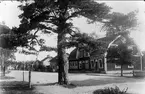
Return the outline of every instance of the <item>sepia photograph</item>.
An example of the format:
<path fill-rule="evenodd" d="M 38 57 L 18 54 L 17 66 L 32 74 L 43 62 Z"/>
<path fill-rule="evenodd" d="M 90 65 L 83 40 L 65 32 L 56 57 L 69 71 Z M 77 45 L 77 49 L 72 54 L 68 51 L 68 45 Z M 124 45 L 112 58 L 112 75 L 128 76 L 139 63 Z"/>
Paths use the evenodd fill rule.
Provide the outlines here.
<path fill-rule="evenodd" d="M 0 94 L 145 94 L 145 0 L 0 0 Z"/>

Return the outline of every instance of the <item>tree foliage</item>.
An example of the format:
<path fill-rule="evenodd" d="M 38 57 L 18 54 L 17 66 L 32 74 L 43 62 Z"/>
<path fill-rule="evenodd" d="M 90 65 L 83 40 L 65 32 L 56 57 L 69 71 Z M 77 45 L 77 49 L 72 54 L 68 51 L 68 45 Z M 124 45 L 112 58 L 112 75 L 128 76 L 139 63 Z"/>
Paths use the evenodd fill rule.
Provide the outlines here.
<path fill-rule="evenodd" d="M 11 30 L 10 28 L 5 25 L 0 25 L 0 57 L 2 57 L 2 54 L 5 58 L 5 60 L 9 60 L 7 59 L 12 58 L 14 59 L 14 56 L 13 56 L 15 45 L 16 47 L 14 40 L 15 42 L 15 36 Z"/>
<path fill-rule="evenodd" d="M 30 41 L 35 40 L 38 44 L 37 36 L 36 34 L 41 31 L 42 32 L 46 34 L 50 34 L 52 32 L 58 34 L 57 39 L 57 43 L 58 61 L 59 71 L 58 82 L 61 84 L 68 84 L 68 79 L 67 75 L 68 71 L 68 63 L 67 56 L 65 50 L 67 45 L 71 43 L 68 43 L 70 39 L 65 36 L 68 34 L 70 34 L 70 36 L 74 35 L 75 32 L 76 34 L 76 30 L 74 27 L 72 21 L 71 23 L 72 18 L 79 17 L 83 16 L 89 19 L 89 22 L 100 21 L 102 21 L 107 14 L 109 13 L 110 9 L 110 7 L 109 7 L 103 3 L 98 3 L 93 0 L 35 0 L 30 2 L 29 0 L 28 0 L 26 4 L 25 5 L 21 5 L 20 8 L 23 12 L 19 17 L 21 18 L 21 23 L 20 28 L 23 28 L 19 30 L 25 34 L 30 34 L 32 30 L 34 31 L 32 40 Z"/>
<path fill-rule="evenodd" d="M 107 53 L 108 62 L 113 63 L 117 64 L 115 65 L 120 65 L 121 67 L 121 76 L 123 76 L 123 66 L 126 65 L 133 65 L 134 59 L 133 53 L 133 49 L 131 48 L 132 49 L 128 48 L 131 47 L 128 43 L 129 42 L 122 41 L 118 44 L 116 44 L 118 45 L 114 47 L 114 46 L 108 49 L 108 55 Z"/>
<path fill-rule="evenodd" d="M 5 65 L 6 67 L 5 61 L 6 61 L 11 58 L 12 59 L 14 59 L 14 53 L 13 49 L 15 48 L 15 44 L 14 39 L 15 41 L 15 36 L 10 29 L 10 28 L 5 25 L 1 25 L 0 23 L 0 63 L 3 74 L 4 77 L 5 75 Z"/>
<path fill-rule="evenodd" d="M 104 46 L 108 44 L 104 41 L 100 40 L 99 41 L 97 37 L 95 37 L 95 38 L 88 34 L 84 33 L 76 33 L 75 35 L 71 37 L 68 43 L 67 45 L 66 43 L 67 47 L 74 47 L 72 46 L 79 48 L 79 47 L 83 47 L 86 51 L 90 53 L 94 51 L 94 50 L 98 50 L 102 51 L 102 53 L 106 51 L 108 49 L 104 48 L 106 47 Z"/>
<path fill-rule="evenodd" d="M 123 32 L 128 32 L 136 28 L 138 24 L 136 14 L 137 16 L 138 11 L 133 11 L 131 12 L 127 13 L 129 14 L 125 14 L 117 12 L 113 12 L 113 13 L 106 16 L 107 19 L 108 17 L 108 21 L 104 23 L 103 28 L 103 29 L 107 31 L 107 34 L 106 35 L 108 36 L 122 33 Z"/>
<path fill-rule="evenodd" d="M 108 54 L 109 53 L 107 57 L 111 60 L 113 60 L 111 61 L 119 65 L 128 65 L 132 64 L 132 49 L 129 49 L 127 45 L 122 43 L 123 44 L 119 44 L 117 47 L 113 47 L 108 50 Z"/>

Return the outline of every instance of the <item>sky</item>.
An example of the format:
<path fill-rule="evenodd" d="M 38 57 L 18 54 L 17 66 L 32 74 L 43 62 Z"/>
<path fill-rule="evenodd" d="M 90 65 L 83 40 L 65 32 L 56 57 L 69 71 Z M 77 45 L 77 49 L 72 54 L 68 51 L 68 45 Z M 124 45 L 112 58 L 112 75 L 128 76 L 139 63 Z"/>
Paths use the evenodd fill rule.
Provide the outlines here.
<path fill-rule="evenodd" d="M 106 1 L 102 0 L 104 1 L 98 1 L 101 2 L 105 2 L 108 6 L 112 7 L 112 12 L 120 12 L 125 14 L 132 11 L 137 10 L 139 10 L 139 13 L 137 17 L 138 17 L 138 21 L 140 22 L 139 30 L 135 32 L 131 33 L 131 35 L 134 39 L 141 50 L 145 50 L 145 42 L 144 44 L 145 36 L 145 2 L 143 1 L 110 1 Z M 18 15 L 22 13 L 17 7 L 20 3 L 15 1 L 11 2 L 12 1 L 4 1 L 0 3 L 0 22 L 5 22 L 5 24 L 11 28 L 14 26 L 18 27 L 20 23 L 20 18 L 19 20 Z M 95 32 L 98 36 L 102 37 L 105 36 L 105 32 L 100 32 L 99 26 L 96 25 L 98 24 L 87 24 L 86 19 L 84 18 L 75 18 L 73 21 L 74 26 L 78 27 L 79 28 L 81 32 L 90 33 Z M 41 38 L 47 39 L 46 44 L 49 46 L 53 46 L 54 48 L 57 44 L 56 40 L 57 38 L 58 37 L 54 34 L 55 35 L 43 35 L 43 37 Z M 16 59 L 19 60 L 29 60 L 33 58 L 34 59 L 36 59 L 36 56 L 21 56 L 18 52 L 16 55 Z M 52 56 L 56 56 L 56 53 L 52 52 L 42 52 L 38 55 L 38 59 L 41 60 L 47 56 L 49 53 Z M 27 57 L 25 58 L 19 58 L 21 57 Z M 71 51 L 70 49 L 69 52 Z"/>

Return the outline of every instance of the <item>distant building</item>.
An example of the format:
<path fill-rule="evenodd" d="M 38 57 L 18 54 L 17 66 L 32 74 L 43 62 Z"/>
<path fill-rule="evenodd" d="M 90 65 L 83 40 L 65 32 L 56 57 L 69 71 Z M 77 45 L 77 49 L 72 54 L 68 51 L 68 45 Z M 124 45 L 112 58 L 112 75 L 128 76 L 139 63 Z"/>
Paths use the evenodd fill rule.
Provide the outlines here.
<path fill-rule="evenodd" d="M 69 58 L 69 71 L 72 72 L 95 72 L 106 73 L 107 71 L 116 70 L 120 70 L 121 66 L 116 65 L 115 63 L 111 63 L 109 62 L 109 58 L 106 58 L 107 54 L 110 54 L 106 52 L 108 51 L 102 52 L 98 50 L 92 51 L 94 52 L 89 53 L 86 51 L 85 51 L 83 47 L 80 47 L 75 49 L 70 53 Z M 129 46 L 130 49 L 133 49 L 133 52 L 136 57 L 134 59 L 137 61 L 134 63 L 134 67 L 133 65 L 128 65 L 124 66 L 124 70 L 130 70 L 134 68 L 136 70 L 142 70 L 144 69 L 143 64 L 142 54 L 140 50 L 139 50 L 135 44 Z M 130 40 L 125 38 L 124 36 L 120 35 L 118 36 L 106 37 L 98 39 L 106 42 L 107 42 L 105 46 L 104 44 L 104 48 L 108 49 L 114 46 L 116 46 L 120 43 L 119 42 L 131 41 Z"/>
<path fill-rule="evenodd" d="M 57 58 L 59 57 L 55 56 L 54 58 L 50 59 L 49 63 L 50 61 L 50 67 L 51 67 L 53 72 L 59 71 L 58 70 L 58 63 Z M 67 54 L 67 58 L 69 56 L 68 52 Z"/>
<path fill-rule="evenodd" d="M 51 67 L 53 72 L 55 72 L 59 69 L 58 68 L 57 56 L 56 56 L 49 61 L 50 63 L 50 67 Z"/>
<path fill-rule="evenodd" d="M 41 63 L 45 66 L 50 66 L 50 62 L 49 61 L 53 58 L 49 56 L 46 57 L 39 62 L 43 62 Z"/>

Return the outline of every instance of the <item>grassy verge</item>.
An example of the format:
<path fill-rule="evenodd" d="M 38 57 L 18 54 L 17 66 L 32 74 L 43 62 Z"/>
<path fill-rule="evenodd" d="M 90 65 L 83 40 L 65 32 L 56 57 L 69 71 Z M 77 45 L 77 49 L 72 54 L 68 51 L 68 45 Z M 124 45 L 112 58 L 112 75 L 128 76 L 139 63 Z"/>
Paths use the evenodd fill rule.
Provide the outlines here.
<path fill-rule="evenodd" d="M 11 82 L 7 81 L 2 81 L 4 82 L 0 82 L 0 94 L 43 94 L 41 93 L 36 92 L 34 87 L 32 85 L 32 88 L 29 88 L 28 82 L 16 81 L 9 81 Z"/>

